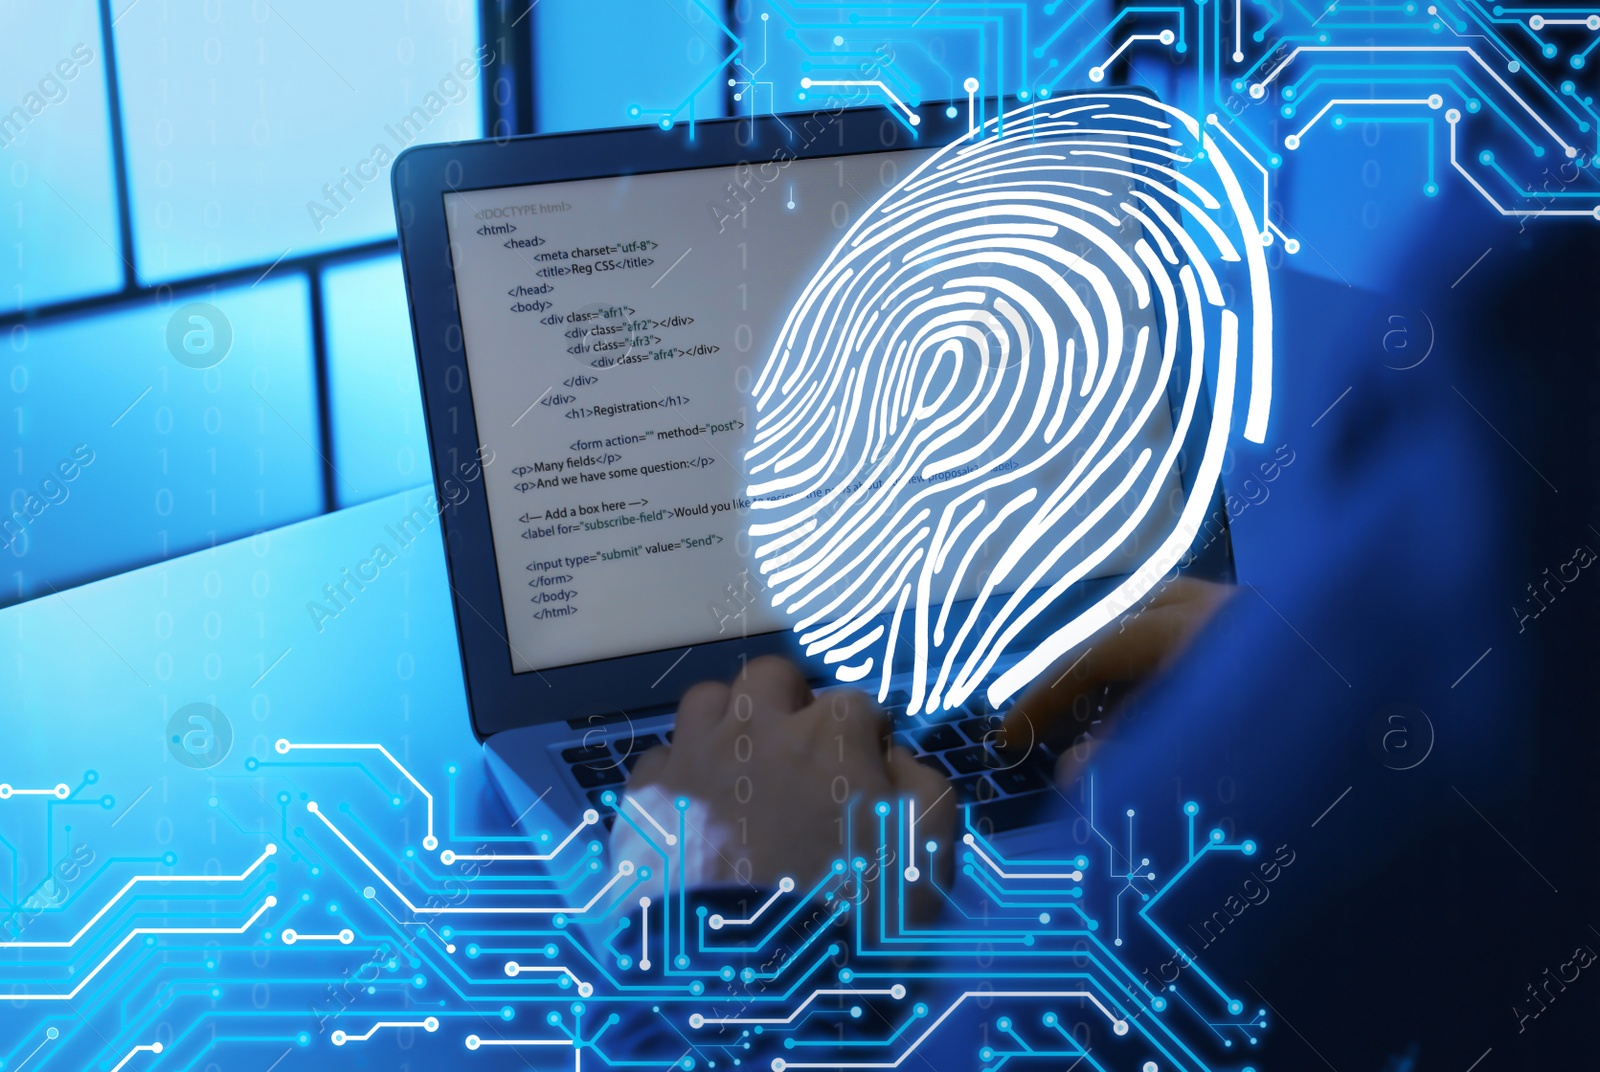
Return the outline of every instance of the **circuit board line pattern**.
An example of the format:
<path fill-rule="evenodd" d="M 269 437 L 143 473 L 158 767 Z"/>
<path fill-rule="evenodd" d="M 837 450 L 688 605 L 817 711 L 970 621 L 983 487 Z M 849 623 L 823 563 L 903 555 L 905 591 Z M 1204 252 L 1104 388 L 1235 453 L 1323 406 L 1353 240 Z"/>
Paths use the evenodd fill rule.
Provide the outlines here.
<path fill-rule="evenodd" d="M 1600 14 L 1588 7 L 1506 9 L 1476 0 L 1406 0 L 1391 6 L 1298 0 L 1275 6 L 1258 0 L 1203 4 L 1120 3 L 1100 18 L 1092 5 L 1032 4 L 877 4 L 843 22 L 813 4 L 763 2 L 738 30 L 753 43 L 732 50 L 721 64 L 736 100 L 752 116 L 872 100 L 914 134 L 913 108 L 925 100 L 966 97 L 973 130 L 1013 102 L 1043 99 L 1124 78 L 1152 89 L 1166 102 L 1227 130 L 1238 150 L 1269 174 L 1272 188 L 1328 117 L 1335 131 L 1364 126 L 1426 131 L 1418 144 L 1426 177 L 1414 190 L 1423 199 L 1442 193 L 1435 154 L 1445 145 L 1448 168 L 1498 215 L 1517 219 L 1600 217 L 1600 178 L 1594 174 L 1600 119 L 1593 97 L 1591 56 L 1600 44 Z M 967 70 L 931 58 L 930 38 L 949 53 L 952 41 L 970 45 Z M 866 26 L 882 44 L 866 79 L 858 39 Z M 794 52 L 805 75 L 779 75 L 775 38 Z M 684 115 L 686 101 L 655 109 L 658 115 Z M 1296 118 L 1309 107 L 1312 123 Z"/>
<path fill-rule="evenodd" d="M 1254 842 L 1228 840 L 1218 828 L 1196 839 L 1198 804 L 1185 805 L 1187 848 L 1162 880 L 1147 859 L 1137 869 L 1099 867 L 1090 853 L 1023 862 L 1010 860 L 969 820 L 955 845 L 926 840 L 905 851 L 918 819 L 907 802 L 878 801 L 867 829 L 848 829 L 844 854 L 815 886 L 786 879 L 738 913 L 678 881 L 690 801 L 673 799 L 677 831 L 669 845 L 661 823 L 636 826 L 667 874 L 663 899 L 633 893 L 652 868 L 606 859 L 587 814 L 574 828 L 541 835 L 559 847 L 538 861 L 475 852 L 466 840 L 435 853 L 405 834 L 409 820 L 435 800 L 427 781 L 384 749 L 342 745 L 358 758 L 353 764 L 248 760 L 244 770 L 222 771 L 211 807 L 255 858 L 238 872 L 209 874 L 143 871 L 127 876 L 66 939 L 35 940 L 12 966 L 0 1068 L 52 1067 L 87 1045 L 131 1067 L 195 1069 L 240 1048 L 267 1055 L 374 1046 L 388 1036 L 481 1055 L 524 1046 L 571 1048 L 575 1065 L 692 1069 L 756 1061 L 769 1068 L 903 1068 L 932 1048 L 973 1046 L 961 1065 L 996 1069 L 1013 1060 L 1085 1056 L 1084 1031 L 1094 1031 L 1095 1068 L 1240 1069 L 1205 1058 L 1191 1036 L 1196 1028 L 1252 1046 L 1267 1024 L 1191 961 L 1197 989 L 1152 985 L 1126 959 L 1127 944 L 1143 940 L 1162 954 L 1180 950 L 1153 915 L 1170 891 L 1218 854 L 1255 855 Z M 235 1008 L 217 998 L 250 985 L 307 991 L 324 976 L 356 982 L 335 1009 L 302 999 Z M 277 827 L 250 832 L 232 811 L 250 808 L 262 776 L 277 782 Z M 904 906 L 919 886 L 935 891 L 947 908 L 934 924 L 911 922 Z M 162 1010 L 191 994 L 204 1005 L 185 1029 L 163 1028 Z M 267 970 L 234 982 L 215 965 L 226 957 L 254 957 Z M 76 1002 L 72 1016 L 42 1021 L 25 1010 L 55 1000 Z M 871 1029 L 836 1054 L 838 1023 Z M 68 900 L 53 927 L 67 925 L 96 886 Z M 532 1018 L 545 1030 L 487 1030 L 486 1018 L 516 1024 Z M 975 1017 L 992 1025 L 982 1046 L 967 1037 Z M 1125 918 L 1119 903 L 1131 895 L 1144 907 Z M 198 918 L 231 913 L 241 922 L 219 925 Z M 1127 852 L 1135 851 L 1132 809 L 1128 810 Z M 982 972 L 969 964 L 975 955 L 993 959 Z M 64 972 L 72 986 L 45 981 Z"/>

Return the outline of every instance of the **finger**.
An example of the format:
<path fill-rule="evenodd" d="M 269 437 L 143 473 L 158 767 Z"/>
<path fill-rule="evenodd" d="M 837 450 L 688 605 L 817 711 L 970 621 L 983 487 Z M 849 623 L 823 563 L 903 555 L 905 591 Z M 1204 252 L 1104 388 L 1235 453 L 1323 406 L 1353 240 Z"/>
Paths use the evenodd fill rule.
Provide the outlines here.
<path fill-rule="evenodd" d="M 1238 590 L 1235 585 L 1189 577 L 1179 577 L 1155 593 L 1150 603 L 1152 607 L 1180 604 L 1192 604 L 1217 607 L 1232 596 Z"/>
<path fill-rule="evenodd" d="M 887 750 L 890 730 L 887 714 L 868 696 L 856 689 L 841 688 L 829 690 L 807 709 L 816 717 L 815 735 L 819 745 L 838 746 L 844 756 L 882 760 Z"/>
<path fill-rule="evenodd" d="M 930 831 L 937 830 L 948 832 L 955 813 L 956 798 L 949 780 L 943 775 L 924 764 L 917 761 L 908 749 L 896 745 L 889 754 L 885 765 L 896 796 L 913 798 L 917 804 L 918 827 L 928 823 Z"/>
<path fill-rule="evenodd" d="M 722 720 L 729 705 L 730 688 L 719 682 L 708 682 L 697 683 L 687 691 L 680 702 L 674 728 L 674 741 L 696 748 Z"/>
<path fill-rule="evenodd" d="M 1067 723 L 1067 737 L 1086 730 L 1093 716 L 1096 694 L 1113 679 L 1113 669 L 1127 664 L 1116 648 L 1126 646 L 1124 636 L 1096 637 L 1087 648 L 1074 650 L 1054 665 L 1014 703 L 1003 717 L 1003 732 L 1006 739 L 1027 741 L 1042 738 L 1060 723 Z"/>
<path fill-rule="evenodd" d="M 803 709 L 812 702 L 813 696 L 800 669 L 792 662 L 778 656 L 763 656 L 749 661 L 731 684 L 727 710 L 742 720 L 753 715 L 788 715 Z"/>
<path fill-rule="evenodd" d="M 1086 739 L 1063 752 L 1057 762 L 1055 773 L 1058 787 L 1064 791 L 1076 784 L 1098 753 L 1101 741 Z"/>
<path fill-rule="evenodd" d="M 665 770 L 671 754 L 669 746 L 659 745 L 644 752 L 630 773 L 627 784 L 629 789 L 636 789 L 659 780 Z"/>
<path fill-rule="evenodd" d="M 1065 719 L 1069 738 L 1086 730 L 1096 714 L 1096 693 L 1107 684 L 1138 681 L 1150 676 L 1177 654 L 1231 593 L 1231 586 L 1181 577 L 1156 595 L 1150 606 L 1118 622 L 1107 624 L 1084 645 L 1062 656 L 1013 706 L 1005 718 L 1007 731 L 1025 737 L 1030 723 L 1035 734 L 1041 736 Z"/>
<path fill-rule="evenodd" d="M 953 872 L 954 853 L 952 847 L 956 832 L 957 798 L 948 779 L 915 759 L 910 751 L 898 746 L 891 750 L 886 764 L 891 782 L 897 796 L 908 797 L 915 801 L 916 834 L 905 863 L 909 869 L 926 864 L 924 844 L 931 839 L 938 845 L 939 851 L 935 856 L 941 863 L 939 880 L 947 885 Z"/>

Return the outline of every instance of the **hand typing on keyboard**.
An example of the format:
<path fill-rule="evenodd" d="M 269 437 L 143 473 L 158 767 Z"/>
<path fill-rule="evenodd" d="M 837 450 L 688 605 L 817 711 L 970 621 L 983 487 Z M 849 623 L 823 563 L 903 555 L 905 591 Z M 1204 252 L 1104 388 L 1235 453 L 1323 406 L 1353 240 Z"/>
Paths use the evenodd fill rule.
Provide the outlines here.
<path fill-rule="evenodd" d="M 1061 754 L 1056 767 L 1057 781 L 1063 785 L 1074 781 L 1114 723 L 1119 710 L 1109 691 L 1116 687 L 1135 686 L 1166 668 L 1187 646 L 1234 591 L 1234 586 L 1181 576 L 1158 590 L 1142 609 L 1104 627 L 1081 646 L 1066 653 L 1006 712 L 1003 733 L 1014 740 L 1048 742 Z"/>
<path fill-rule="evenodd" d="M 750 660 L 744 672 L 729 684 L 703 682 L 688 690 L 680 704 L 672 744 L 647 751 L 634 768 L 626 791 L 653 813 L 671 814 L 673 800 L 687 797 L 684 879 L 691 886 L 744 885 L 771 888 L 788 878 L 805 890 L 823 878 L 835 859 L 847 859 L 846 824 L 853 831 L 849 854 L 874 859 L 876 820 L 870 813 L 875 802 L 911 798 L 916 802 L 918 832 L 948 848 L 954 834 L 955 798 L 945 777 L 923 765 L 904 746 L 885 747 L 891 733 L 887 716 L 867 695 L 853 689 L 837 689 L 815 696 L 794 664 L 771 656 Z M 619 821 L 612 833 L 612 857 L 639 858 L 638 834 Z M 905 864 L 883 859 L 881 866 L 899 869 Z"/>

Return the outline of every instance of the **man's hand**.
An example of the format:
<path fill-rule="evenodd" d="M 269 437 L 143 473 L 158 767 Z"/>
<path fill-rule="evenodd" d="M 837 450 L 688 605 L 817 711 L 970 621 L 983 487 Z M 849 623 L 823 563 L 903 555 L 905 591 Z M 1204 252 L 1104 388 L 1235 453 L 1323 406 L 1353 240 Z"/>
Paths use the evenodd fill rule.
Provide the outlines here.
<path fill-rule="evenodd" d="M 1106 625 L 1083 644 L 1065 654 L 1008 710 L 1003 726 L 1003 739 L 1013 741 L 1047 740 L 1063 751 L 1057 767 L 1058 782 L 1073 782 L 1092 754 L 1096 738 L 1103 737 L 1115 720 L 1115 710 L 1097 711 L 1101 694 L 1108 685 L 1136 685 L 1163 670 L 1176 658 L 1235 590 L 1228 585 L 1180 576 L 1164 588 L 1135 616 Z M 1097 717 L 1102 725 L 1086 738 Z"/>
<path fill-rule="evenodd" d="M 692 885 L 750 884 L 768 888 L 789 877 L 803 890 L 822 879 L 835 859 L 847 858 L 846 827 L 851 831 L 850 853 L 874 861 L 878 852 L 874 802 L 915 799 L 918 849 L 929 838 L 939 841 L 942 859 L 950 861 L 956 802 L 945 778 L 919 763 L 903 748 L 886 749 L 889 727 L 886 715 L 863 693 L 843 688 L 815 697 L 794 664 L 772 656 L 754 659 L 730 685 L 705 682 L 691 688 L 680 703 L 672 746 L 652 749 L 637 763 L 626 792 L 665 821 L 675 798 L 688 797 L 685 879 Z M 914 862 L 900 858 L 892 841 L 881 863 L 893 878 Z M 613 833 L 613 854 L 624 850 L 619 841 L 638 837 L 620 822 Z"/>

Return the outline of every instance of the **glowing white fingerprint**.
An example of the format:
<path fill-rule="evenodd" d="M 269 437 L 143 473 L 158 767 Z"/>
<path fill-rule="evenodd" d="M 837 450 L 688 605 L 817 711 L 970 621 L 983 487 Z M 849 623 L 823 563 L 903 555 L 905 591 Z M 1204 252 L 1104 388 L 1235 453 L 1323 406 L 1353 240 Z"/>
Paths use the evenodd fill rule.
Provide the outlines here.
<path fill-rule="evenodd" d="M 852 225 L 798 298 L 753 389 L 758 417 L 747 456 L 753 549 L 774 606 L 788 616 L 808 654 L 820 657 L 842 681 L 871 683 L 882 697 L 895 667 L 914 667 L 912 711 L 956 707 L 981 688 L 993 704 L 1011 697 L 1063 653 L 1138 602 L 1190 548 L 1215 490 L 1238 408 L 1247 440 L 1263 441 L 1271 402 L 1271 310 L 1262 237 L 1227 158 L 1196 120 L 1178 110 L 1132 94 L 1104 93 L 1049 99 L 1018 108 L 928 158 Z"/>

